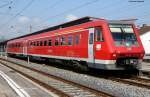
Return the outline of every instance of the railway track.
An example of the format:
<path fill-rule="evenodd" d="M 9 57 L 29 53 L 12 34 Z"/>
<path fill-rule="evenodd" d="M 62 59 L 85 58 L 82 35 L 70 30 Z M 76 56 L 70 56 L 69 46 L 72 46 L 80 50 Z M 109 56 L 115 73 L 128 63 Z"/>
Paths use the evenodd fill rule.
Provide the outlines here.
<path fill-rule="evenodd" d="M 150 80 L 148 79 L 141 78 L 137 77 L 123 78 L 113 77 L 107 77 L 109 76 L 105 77 L 107 76 L 103 77 L 102 75 L 102 79 L 103 78 L 114 81 L 121 83 L 127 84 L 139 87 L 150 89 Z M 16 64 L 13 60 L 13 62 L 11 61 L 9 62 Z M 20 65 L 23 66 L 24 68 L 24 65 Z M 27 69 L 29 67 L 28 65 Z M 47 75 L 49 75 L 48 73 Z M 18 62 L 18 64 L 19 64 L 19 63 Z M 25 66 L 25 68 L 26 68 L 26 67 Z M 30 67 L 30 69 L 31 69 L 31 68 Z M 94 74 L 94 76 L 95 76 L 95 75 Z M 101 77 L 101 76 L 100 75 L 100 77 Z M 64 79 L 63 78 L 63 80 L 64 80 Z M 83 87 L 83 89 L 84 89 L 84 88 Z M 94 91 L 93 90 L 93 92 L 94 92 Z M 98 91 L 97 90 L 97 92 L 98 92 Z M 95 91 L 95 93 L 96 93 L 96 92 Z M 107 93 L 106 94 L 107 96 Z M 111 95 L 110 94 L 110 96 L 111 96 Z"/>
<path fill-rule="evenodd" d="M 0 63 L 12 69 L 17 72 L 18 72 L 23 75 L 30 79 L 39 84 L 45 88 L 56 93 L 57 94 L 62 97 L 75 97 L 73 96 L 80 97 L 113 97 L 113 95 L 96 90 L 82 85 L 78 83 L 73 82 L 68 80 L 63 79 L 56 76 L 45 73 L 36 69 L 35 69 L 21 65 L 18 64 L 14 62 L 6 60 L 0 58 Z"/>
<path fill-rule="evenodd" d="M 126 78 L 122 78 L 110 77 L 112 78 L 108 78 L 110 79 L 114 81 L 115 81 L 127 84 L 132 85 L 139 87 L 150 89 L 150 80 L 148 79 L 141 78 L 137 77 Z"/>

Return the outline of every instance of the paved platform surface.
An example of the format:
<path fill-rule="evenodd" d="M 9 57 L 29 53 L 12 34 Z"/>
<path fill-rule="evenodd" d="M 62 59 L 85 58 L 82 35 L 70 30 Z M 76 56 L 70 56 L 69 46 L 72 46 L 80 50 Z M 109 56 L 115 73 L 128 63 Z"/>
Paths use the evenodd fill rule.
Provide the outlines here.
<path fill-rule="evenodd" d="M 6 81 L 1 77 L 0 78 L 0 97 L 19 97 L 10 87 Z"/>
<path fill-rule="evenodd" d="M 57 95 L 44 89 L 40 86 L 28 79 L 18 73 L 13 70 L 10 69 L 6 67 L 1 64 L 0 65 L 0 97 L 57 97 Z M 15 92 L 18 91 L 19 91 L 23 93 L 25 94 L 21 94 L 20 92 L 20 94 L 19 96 L 19 92 Z M 17 89 L 15 90 L 15 86 Z"/>

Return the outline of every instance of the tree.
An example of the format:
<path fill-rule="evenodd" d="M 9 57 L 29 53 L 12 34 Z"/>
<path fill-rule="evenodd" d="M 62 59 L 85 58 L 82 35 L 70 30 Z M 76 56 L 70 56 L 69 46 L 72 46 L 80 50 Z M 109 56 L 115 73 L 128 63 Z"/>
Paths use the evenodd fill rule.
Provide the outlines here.
<path fill-rule="evenodd" d="M 4 36 L 0 36 L 0 42 L 1 42 L 6 40 Z"/>

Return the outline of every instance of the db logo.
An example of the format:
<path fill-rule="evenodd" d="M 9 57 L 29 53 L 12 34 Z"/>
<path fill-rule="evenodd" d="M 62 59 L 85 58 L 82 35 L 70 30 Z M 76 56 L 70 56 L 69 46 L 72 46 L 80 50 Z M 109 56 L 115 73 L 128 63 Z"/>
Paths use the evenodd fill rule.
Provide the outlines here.
<path fill-rule="evenodd" d="M 96 50 L 101 50 L 101 44 L 97 44 L 96 46 Z"/>

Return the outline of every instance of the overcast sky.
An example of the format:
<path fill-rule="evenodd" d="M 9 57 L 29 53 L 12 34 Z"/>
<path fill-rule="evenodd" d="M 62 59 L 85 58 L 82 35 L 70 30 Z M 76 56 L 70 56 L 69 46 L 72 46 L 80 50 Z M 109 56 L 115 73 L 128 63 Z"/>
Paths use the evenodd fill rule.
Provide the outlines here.
<path fill-rule="evenodd" d="M 112 20 L 113 19 L 117 20 L 118 19 L 124 19 L 137 18 L 136 24 L 139 25 L 146 24 L 150 24 L 150 0 L 0 0 L 0 37 L 9 38 L 15 37 L 26 34 L 30 33 L 30 27 L 32 32 L 45 28 L 62 23 L 68 21 L 82 17 L 86 16 L 90 16 L 108 19 Z"/>

